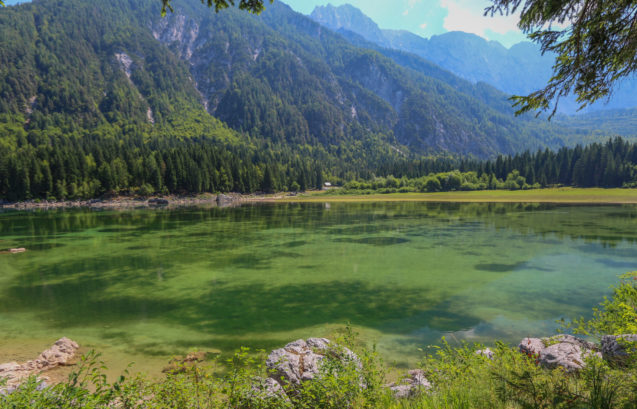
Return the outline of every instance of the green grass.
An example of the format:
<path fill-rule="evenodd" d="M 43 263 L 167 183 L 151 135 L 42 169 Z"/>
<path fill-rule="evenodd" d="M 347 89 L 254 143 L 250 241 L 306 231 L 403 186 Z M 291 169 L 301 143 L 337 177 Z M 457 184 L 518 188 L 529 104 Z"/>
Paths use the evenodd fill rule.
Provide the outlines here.
<path fill-rule="evenodd" d="M 410 201 L 433 202 L 466 202 L 539 203 L 600 204 L 637 204 L 637 189 L 623 189 L 617 188 L 613 189 L 593 188 L 549 188 L 545 189 L 523 190 L 512 191 L 506 190 L 466 191 L 431 193 L 401 193 L 361 195 L 337 193 L 333 191 L 319 192 L 312 192 L 299 196 L 274 199 L 278 201 L 293 202 L 323 202 Z"/>

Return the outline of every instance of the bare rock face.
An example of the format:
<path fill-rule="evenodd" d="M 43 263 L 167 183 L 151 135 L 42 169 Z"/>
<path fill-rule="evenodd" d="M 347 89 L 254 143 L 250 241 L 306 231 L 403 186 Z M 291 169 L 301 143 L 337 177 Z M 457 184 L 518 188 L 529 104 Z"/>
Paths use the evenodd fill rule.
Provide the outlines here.
<path fill-rule="evenodd" d="M 408 376 L 399 382 L 389 385 L 390 390 L 393 392 L 395 398 L 400 399 L 413 397 L 431 388 L 431 384 L 426 378 L 422 370 L 408 370 Z"/>
<path fill-rule="evenodd" d="M 13 362 L 0 365 L 0 378 L 6 379 L 6 390 L 9 391 L 13 390 L 21 383 L 30 376 L 61 366 L 69 365 L 75 357 L 76 353 L 79 348 L 78 344 L 67 338 L 62 338 L 55 342 L 53 346 L 44 351 L 35 359 L 22 364 Z"/>
<path fill-rule="evenodd" d="M 616 364 L 622 365 L 626 364 L 629 358 L 629 349 L 637 350 L 637 334 L 625 334 L 623 335 L 607 335 L 602 337 L 601 344 L 602 354 L 605 359 Z"/>
<path fill-rule="evenodd" d="M 297 385 L 303 382 L 311 380 L 319 373 L 320 366 L 324 358 L 332 349 L 332 345 L 328 339 L 322 338 L 311 338 L 307 340 L 299 340 L 289 343 L 283 348 L 272 351 L 268 357 L 266 363 L 267 368 L 273 372 L 271 378 L 286 384 Z M 337 347 L 340 354 L 339 359 L 355 362 L 360 368 L 360 362 L 357 356 L 349 349 L 342 347 Z"/>
<path fill-rule="evenodd" d="M 561 367 L 568 371 L 575 371 L 581 369 L 585 366 L 585 358 L 592 354 L 596 354 L 601 357 L 595 344 L 578 338 L 571 335 L 559 335 L 551 338 L 526 338 L 522 340 L 518 346 L 520 351 L 530 356 L 535 356 L 539 364 L 550 369 Z"/>

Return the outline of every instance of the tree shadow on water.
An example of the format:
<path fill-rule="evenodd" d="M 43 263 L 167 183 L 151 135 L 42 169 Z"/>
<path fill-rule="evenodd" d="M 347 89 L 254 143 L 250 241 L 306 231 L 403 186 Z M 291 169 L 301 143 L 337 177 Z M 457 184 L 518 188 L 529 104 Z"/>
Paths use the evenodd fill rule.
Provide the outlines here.
<path fill-rule="evenodd" d="M 479 318 L 464 314 L 456 314 L 452 311 L 445 311 L 445 320 L 440 320 L 439 314 L 445 307 L 439 295 L 424 289 L 374 285 L 359 281 L 333 281 L 324 283 L 292 284 L 271 287 L 260 284 L 244 285 L 233 285 L 221 284 L 202 297 L 187 302 L 188 307 L 178 310 L 178 315 L 170 317 L 181 324 L 208 332 L 220 334 L 242 334 L 264 332 L 285 332 L 317 325 L 350 322 L 355 325 L 397 333 L 408 333 L 424 327 L 429 327 L 443 331 L 453 331 L 470 327 L 480 322 Z M 436 311 L 436 315 L 427 312 Z"/>
<path fill-rule="evenodd" d="M 260 284 L 239 285 L 220 282 L 210 283 L 210 290 L 204 293 L 190 294 L 186 293 L 170 298 L 161 295 L 150 281 L 142 280 L 134 285 L 138 292 L 115 293 L 108 291 L 110 286 L 117 282 L 117 277 L 100 278 L 81 275 L 70 280 L 48 284 L 15 283 L 5 289 L 0 302 L 0 312 L 29 312 L 53 328 L 95 327 L 103 328 L 107 326 L 114 328 L 126 323 L 141 321 L 188 327 L 203 333 L 234 337 L 254 334 L 286 332 L 328 324 L 352 324 L 391 333 L 406 334 L 427 327 L 441 331 L 454 331 L 471 327 L 479 323 L 480 319 L 464 312 L 458 313 L 445 308 L 444 296 L 431 290 L 383 285 L 374 285 L 359 281 L 335 281 L 322 283 L 290 284 L 275 286 Z"/>

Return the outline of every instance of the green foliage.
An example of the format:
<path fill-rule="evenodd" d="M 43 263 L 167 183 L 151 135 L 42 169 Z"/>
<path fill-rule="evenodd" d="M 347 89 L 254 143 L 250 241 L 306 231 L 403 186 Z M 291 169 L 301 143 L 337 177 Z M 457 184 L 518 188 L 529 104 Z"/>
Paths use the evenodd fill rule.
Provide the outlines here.
<path fill-rule="evenodd" d="M 238 5 L 239 9 L 248 11 L 254 13 L 260 13 L 264 8 L 263 0 L 240 0 Z M 235 0 L 201 0 L 201 4 L 207 2 L 208 7 L 212 7 L 214 5 L 216 12 L 231 6 L 235 6 Z M 171 0 L 162 0 L 162 8 L 161 13 L 164 17 L 167 9 L 173 11 L 171 4 Z M 274 0 L 270 0 L 271 4 Z"/>
<path fill-rule="evenodd" d="M 598 337 L 607 334 L 615 335 L 628 334 L 637 334 L 637 272 L 623 274 L 621 283 L 617 286 L 613 288 L 613 293 L 610 299 L 606 297 L 599 307 L 593 309 L 593 318 L 589 320 L 580 319 L 564 325 L 564 328 L 571 330 L 576 333 Z"/>

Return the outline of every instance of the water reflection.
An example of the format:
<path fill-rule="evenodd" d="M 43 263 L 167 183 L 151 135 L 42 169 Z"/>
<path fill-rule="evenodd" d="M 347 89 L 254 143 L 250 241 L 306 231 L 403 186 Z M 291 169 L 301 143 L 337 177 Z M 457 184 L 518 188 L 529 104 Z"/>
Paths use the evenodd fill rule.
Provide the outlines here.
<path fill-rule="evenodd" d="M 279 204 L 225 208 L 191 208 L 175 210 L 0 212 L 1 247 L 27 247 L 27 254 L 0 256 L 0 311 L 6 330 L 5 341 L 20 332 L 42 337 L 57 334 L 83 338 L 104 347 L 115 340 L 133 350 L 157 354 L 175 347 L 210 346 L 227 351 L 245 343 L 263 348 L 298 336 L 325 335 L 332 327 L 348 322 L 376 336 L 382 350 L 397 357 L 403 350 L 435 341 L 445 334 L 464 339 L 487 341 L 496 336 L 512 342 L 531 333 L 555 330 L 554 319 L 587 314 L 616 281 L 616 275 L 637 268 L 637 208 L 633 206 L 568 206 L 537 204 L 446 204 L 408 203 Z"/>

